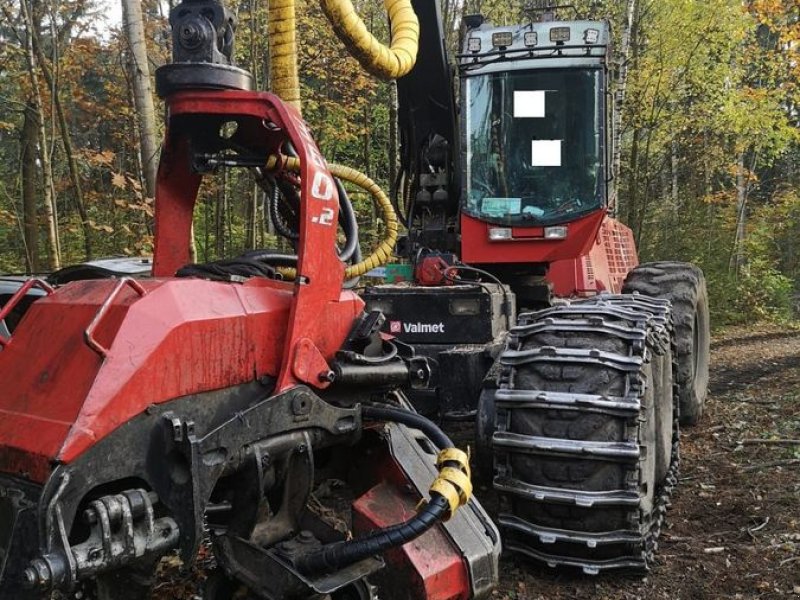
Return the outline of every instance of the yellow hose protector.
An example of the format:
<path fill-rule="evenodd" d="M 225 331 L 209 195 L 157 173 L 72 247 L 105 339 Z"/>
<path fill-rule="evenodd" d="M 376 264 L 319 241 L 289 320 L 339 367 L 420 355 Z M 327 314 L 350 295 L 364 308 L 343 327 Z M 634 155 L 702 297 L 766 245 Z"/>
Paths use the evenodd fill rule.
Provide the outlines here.
<path fill-rule="evenodd" d="M 372 196 L 373 200 L 382 213 L 385 225 L 385 237 L 370 255 L 360 262 L 347 268 L 345 272 L 345 278 L 349 279 L 363 275 L 369 271 L 387 263 L 391 258 L 398 234 L 398 221 L 392 205 L 385 193 L 371 178 L 349 167 L 331 163 L 328 168 L 333 175 L 366 191 Z M 300 171 L 300 160 L 294 157 L 282 156 L 269 156 L 266 166 L 267 170 L 274 170 L 278 167 L 296 172 Z M 295 279 L 297 270 L 291 268 L 278 268 L 279 272 L 287 279 Z"/>
<path fill-rule="evenodd" d="M 297 60 L 296 22 L 295 0 L 269 0 L 268 26 L 271 88 L 273 92 L 286 102 L 301 110 L 300 89 Z"/>
<path fill-rule="evenodd" d="M 388 48 L 373 36 L 355 10 L 350 0 L 320 0 L 321 6 L 337 35 L 366 71 L 380 79 L 395 79 L 405 75 L 415 66 L 419 44 L 419 22 L 409 0 L 383 0 L 391 23 L 391 44 Z M 296 0 L 269 0 L 268 28 L 269 38 L 271 85 L 272 91 L 283 100 L 301 110 L 300 87 L 297 63 L 296 16 Z"/>
<path fill-rule="evenodd" d="M 415 64 L 418 52 L 420 31 L 419 22 L 409 0 L 383 0 L 391 23 L 391 38 L 390 47 L 385 46 L 373 36 L 355 10 L 351 0 L 320 0 L 321 5 L 337 36 L 345 45 L 350 53 L 368 73 L 382 79 L 396 79 L 409 73 Z"/>
<path fill-rule="evenodd" d="M 467 454 L 456 448 L 449 448 L 441 451 L 437 459 L 437 465 L 439 469 L 439 475 L 430 488 L 431 493 L 435 492 L 445 498 L 449 505 L 449 513 L 448 518 L 453 516 L 458 508 L 466 504 L 472 495 L 473 487 L 471 481 L 470 469 Z"/>

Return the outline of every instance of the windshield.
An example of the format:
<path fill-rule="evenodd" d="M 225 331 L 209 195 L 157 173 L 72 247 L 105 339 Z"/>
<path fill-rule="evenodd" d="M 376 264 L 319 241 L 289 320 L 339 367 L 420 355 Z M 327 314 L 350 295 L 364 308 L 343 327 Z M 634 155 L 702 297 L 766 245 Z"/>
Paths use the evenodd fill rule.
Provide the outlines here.
<path fill-rule="evenodd" d="M 466 97 L 466 179 L 465 212 L 486 221 L 521 226 L 565 222 L 600 207 L 603 197 L 602 135 L 603 131 L 603 98 L 600 69 L 554 69 L 495 73 L 468 78 L 464 81 Z"/>

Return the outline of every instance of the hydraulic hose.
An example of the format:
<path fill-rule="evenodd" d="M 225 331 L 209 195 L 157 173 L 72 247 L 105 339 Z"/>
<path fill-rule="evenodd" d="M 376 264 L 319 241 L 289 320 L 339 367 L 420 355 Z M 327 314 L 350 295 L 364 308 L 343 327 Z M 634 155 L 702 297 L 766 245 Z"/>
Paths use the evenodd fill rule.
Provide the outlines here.
<path fill-rule="evenodd" d="M 339 252 L 339 258 L 344 262 L 350 262 L 356 252 L 358 245 L 358 222 L 352 205 L 341 182 L 338 178 L 334 180 L 340 199 L 340 205 L 339 222 L 343 229 L 346 240 L 345 247 Z M 269 214 L 277 232 L 282 236 L 291 241 L 299 240 L 299 234 L 290 227 L 283 219 L 280 213 L 279 204 L 281 194 L 293 193 L 294 189 L 289 190 L 277 183 L 269 196 Z M 299 198 L 294 202 L 299 205 Z"/>
<path fill-rule="evenodd" d="M 364 419 L 375 421 L 387 421 L 396 422 L 421 431 L 440 449 L 450 448 L 454 446 L 450 438 L 434 423 L 428 419 L 416 413 L 406 410 L 383 407 L 363 406 L 362 413 Z"/>
<path fill-rule="evenodd" d="M 352 54 L 368 72 L 380 78 L 393 79 L 406 75 L 415 66 L 419 45 L 419 22 L 410 0 L 383 0 L 391 23 L 391 41 L 388 49 L 372 35 L 356 12 L 350 0 L 320 0 L 322 8 L 338 36 Z M 300 89 L 298 70 L 296 28 L 296 0 L 269 0 L 270 68 L 273 92 L 301 112 Z M 368 191 L 384 215 L 386 226 L 386 237 L 367 258 L 347 268 L 346 279 L 352 279 L 388 262 L 391 256 L 397 239 L 398 221 L 389 199 L 376 183 L 364 174 L 344 166 L 331 165 L 331 173 Z M 282 274 L 289 279 L 297 275 L 291 269 L 282 269 Z"/>
<path fill-rule="evenodd" d="M 417 514 L 405 522 L 376 531 L 360 539 L 329 544 L 316 551 L 298 559 L 296 566 L 303 573 L 332 572 L 369 557 L 412 541 L 427 531 L 437 523 L 451 517 L 459 507 L 467 503 L 472 493 L 471 477 L 467 454 L 454 448 L 450 439 L 434 423 L 417 414 L 404 410 L 390 408 L 364 407 L 361 412 L 365 420 L 398 422 L 423 431 L 434 444 L 442 448 L 437 461 L 439 476 L 430 488 L 431 500 L 423 505 Z"/>
<path fill-rule="evenodd" d="M 353 206 L 343 185 L 340 179 L 336 178 L 334 179 L 340 201 L 339 221 L 344 232 L 346 242 L 344 247 L 339 254 L 339 259 L 346 263 L 350 262 L 356 252 L 359 243 L 358 224 Z"/>
<path fill-rule="evenodd" d="M 390 201 L 383 191 L 371 178 L 349 167 L 336 164 L 330 164 L 329 169 L 332 174 L 340 179 L 348 182 L 368 192 L 382 213 L 385 224 L 385 237 L 368 257 L 357 263 L 348 267 L 345 272 L 345 278 L 349 279 L 360 276 L 375 268 L 385 264 L 390 260 L 398 234 L 398 223 L 396 215 Z M 284 169 L 299 172 L 300 168 L 300 162 L 298 158 L 282 155 L 278 156 L 274 155 L 267 159 L 266 170 Z M 296 271 L 292 269 L 281 269 L 280 271 L 285 278 L 292 279 L 296 276 Z"/>
<path fill-rule="evenodd" d="M 419 22 L 411 4 L 411 0 L 383 0 L 391 22 L 391 40 L 389 48 L 378 41 L 368 30 L 356 12 L 350 0 L 320 0 L 321 6 L 337 35 L 366 71 L 381 79 L 396 79 L 410 72 L 416 61 L 419 43 Z M 269 0 L 268 26 L 272 89 L 281 99 L 301 110 L 300 85 L 298 71 L 296 29 L 296 0 Z"/>
<path fill-rule="evenodd" d="M 448 501 L 442 496 L 432 493 L 432 499 L 419 513 L 404 523 L 380 530 L 364 538 L 356 540 L 328 544 L 317 551 L 298 559 L 296 566 L 302 573 L 329 573 L 343 568 L 364 559 L 410 542 L 426 532 L 438 522 L 444 519 L 448 510 Z"/>
<path fill-rule="evenodd" d="M 269 214 L 276 230 L 280 235 L 291 241 L 299 240 L 299 233 L 292 230 L 290 226 L 283 219 L 279 208 L 281 194 L 287 195 L 292 194 L 296 195 L 293 187 L 288 185 L 282 189 L 281 184 L 276 181 L 269 199 Z M 295 204 L 299 204 L 299 198 L 297 198 Z"/>
<path fill-rule="evenodd" d="M 297 110 L 301 112 L 300 85 L 298 71 L 296 31 L 296 13 L 295 0 L 269 0 L 268 25 L 271 88 L 282 100 L 294 106 Z"/>
<path fill-rule="evenodd" d="M 396 79 L 409 73 L 415 65 L 418 51 L 420 30 L 419 22 L 409 0 L 383 0 L 391 23 L 391 47 L 385 46 L 372 35 L 356 12 L 350 0 L 320 0 L 321 5 L 337 36 L 366 71 L 376 77 L 387 80 Z"/>

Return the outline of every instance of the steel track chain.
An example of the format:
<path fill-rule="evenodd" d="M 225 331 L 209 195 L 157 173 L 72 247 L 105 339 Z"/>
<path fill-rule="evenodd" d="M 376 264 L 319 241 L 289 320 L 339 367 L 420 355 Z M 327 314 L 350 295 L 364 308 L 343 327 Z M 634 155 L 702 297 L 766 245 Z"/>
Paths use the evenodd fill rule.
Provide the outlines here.
<path fill-rule="evenodd" d="M 587 574 L 618 568 L 650 569 L 672 493 L 678 481 L 679 462 L 678 393 L 672 384 L 673 422 L 670 462 L 666 474 L 655 490 L 651 510 L 642 510 L 641 488 L 643 481 L 641 450 L 645 365 L 671 347 L 674 367 L 675 357 L 670 306 L 668 301 L 640 296 L 603 294 L 594 298 L 521 315 L 518 326 L 511 330 L 506 348 L 500 358 L 501 368 L 495 398 L 497 425 L 493 438 L 494 485 L 509 508 L 522 501 L 557 510 L 570 507 L 596 514 L 594 518 L 602 520 L 606 510 L 625 510 L 630 527 L 608 531 L 546 526 L 531 522 L 512 512 L 500 512 L 499 521 L 506 549 L 554 567 L 565 566 L 581 568 Z M 589 458 L 623 465 L 627 485 L 622 489 L 600 491 L 532 485 L 516 477 L 512 459 L 515 454 L 524 453 L 565 460 L 585 461 Z M 535 410 L 548 414 L 567 411 L 604 418 L 626 420 L 625 439 L 610 443 L 519 434 L 509 431 L 514 411 Z M 535 363 L 553 369 L 573 369 L 587 366 L 619 372 L 626 380 L 625 393 L 619 396 L 517 388 L 521 367 Z M 557 338 L 591 336 L 617 340 L 625 345 L 627 354 L 609 352 L 595 347 L 579 348 L 565 341 L 562 347 L 525 347 L 525 341 L 534 336 L 548 334 Z"/>

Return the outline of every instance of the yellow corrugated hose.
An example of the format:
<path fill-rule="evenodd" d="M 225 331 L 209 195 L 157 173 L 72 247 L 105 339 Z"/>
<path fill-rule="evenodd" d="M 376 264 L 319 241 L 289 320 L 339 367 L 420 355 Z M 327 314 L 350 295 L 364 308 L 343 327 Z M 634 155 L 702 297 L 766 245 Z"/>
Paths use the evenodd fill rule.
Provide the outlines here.
<path fill-rule="evenodd" d="M 351 53 L 370 74 L 383 79 L 395 79 L 406 75 L 415 65 L 419 44 L 419 22 L 409 0 L 383 0 L 391 22 L 391 40 L 389 48 L 377 40 L 369 31 L 349 0 L 320 0 L 321 5 L 335 32 Z M 297 64 L 296 17 L 296 0 L 269 0 L 269 25 L 272 90 L 285 101 L 300 108 L 300 88 Z"/>
<path fill-rule="evenodd" d="M 331 163 L 328 168 L 333 175 L 366 191 L 372 196 L 373 200 L 382 212 L 385 225 L 385 237 L 371 254 L 357 264 L 347 267 L 344 275 L 348 279 L 363 275 L 372 269 L 387 263 L 390 259 L 398 236 L 398 221 L 390 201 L 384 192 L 371 178 L 349 167 Z M 283 156 L 270 156 L 266 165 L 267 170 L 274 170 L 279 167 L 297 172 L 301 169 L 299 158 Z M 280 268 L 279 272 L 287 279 L 294 279 L 296 275 L 296 270 L 291 268 Z"/>
<path fill-rule="evenodd" d="M 284 101 L 291 104 L 301 111 L 300 92 L 297 57 L 295 0 L 269 0 L 268 29 L 271 85 L 272 91 Z"/>
<path fill-rule="evenodd" d="M 407 74 L 415 65 L 419 44 L 419 22 L 409 0 L 383 0 L 391 22 L 391 45 L 387 48 L 372 35 L 356 12 L 350 0 L 320 0 L 322 8 L 336 33 L 351 53 L 369 73 L 384 79 L 394 79 Z M 291 104 L 301 111 L 300 87 L 297 62 L 296 17 L 296 0 L 269 0 L 270 68 L 273 92 L 286 102 Z M 347 278 L 358 276 L 389 261 L 397 238 L 397 217 L 386 195 L 375 182 L 362 173 L 340 165 L 331 165 L 331 173 L 369 191 L 384 216 L 386 224 L 386 237 L 365 260 L 347 269 Z M 290 270 L 283 275 L 291 276 Z"/>
<path fill-rule="evenodd" d="M 420 33 L 419 22 L 409 0 L 383 0 L 391 23 L 391 47 L 385 46 L 372 35 L 356 12 L 350 0 L 320 0 L 321 5 L 337 36 L 367 72 L 381 79 L 396 79 L 409 73 L 416 62 Z"/>

